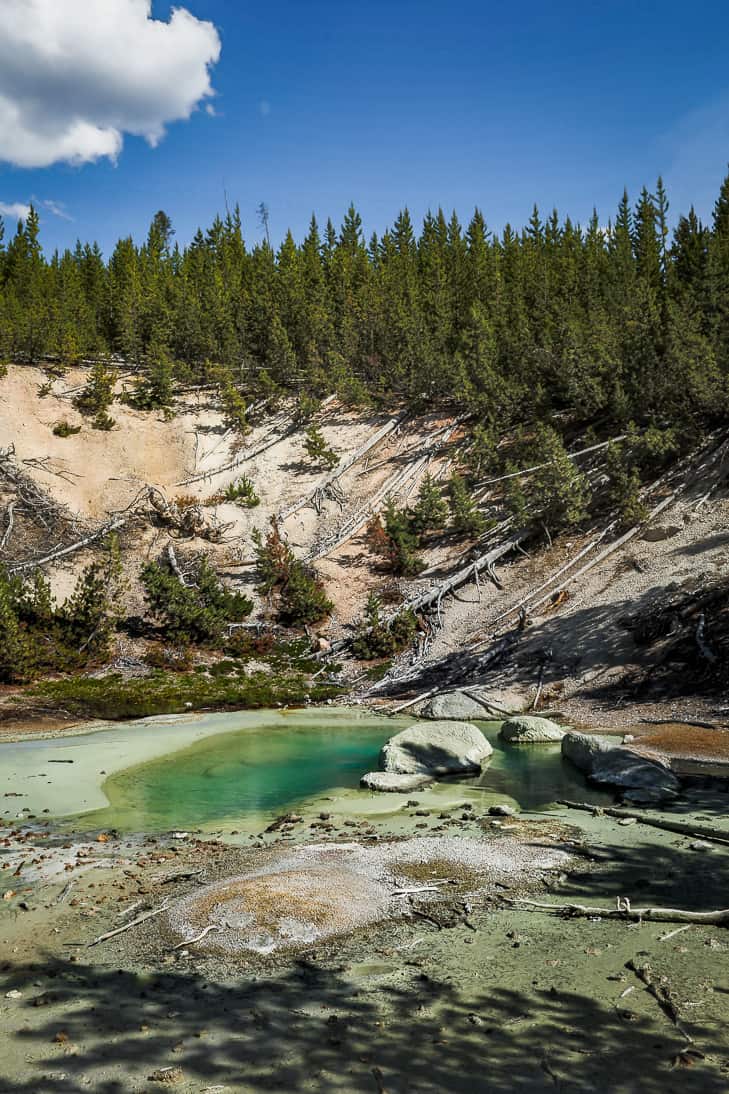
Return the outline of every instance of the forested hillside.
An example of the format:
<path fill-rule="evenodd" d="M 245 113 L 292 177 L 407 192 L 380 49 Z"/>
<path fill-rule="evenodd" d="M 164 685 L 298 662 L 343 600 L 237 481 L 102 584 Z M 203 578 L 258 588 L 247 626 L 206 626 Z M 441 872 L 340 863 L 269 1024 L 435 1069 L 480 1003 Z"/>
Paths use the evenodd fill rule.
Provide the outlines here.
<path fill-rule="evenodd" d="M 581 226 L 553 212 L 545 221 L 536 208 L 525 229 L 493 234 L 478 209 L 466 227 L 441 212 L 427 215 L 418 235 L 406 209 L 381 237 L 363 238 L 360 215 L 351 207 L 338 231 L 330 220 L 322 232 L 313 218 L 307 238 L 298 245 L 289 233 L 276 253 L 266 242 L 247 248 L 237 208 L 181 249 L 165 213 L 155 215 L 144 246 L 122 238 L 107 263 L 96 245 L 79 243 L 74 251 L 44 257 L 36 211 L 12 234 L 0 228 L 0 359 L 37 363 L 48 357 L 67 362 L 108 352 L 150 367 L 164 389 L 174 378 L 189 385 L 217 380 L 233 402 L 236 389 L 248 398 L 282 389 L 322 395 L 335 391 L 354 401 L 395 395 L 425 407 L 458 402 L 488 423 L 506 424 L 566 409 L 578 421 L 645 422 L 653 418 L 682 423 L 725 413 L 729 364 L 729 178 L 717 199 L 711 226 L 703 225 L 692 210 L 669 231 L 669 201 L 660 179 L 653 195 L 645 189 L 634 206 L 625 194 L 613 218 Z"/>
<path fill-rule="evenodd" d="M 195 686 L 221 654 L 244 666 L 294 654 L 322 685 L 345 683 L 309 657 L 332 652 L 387 672 L 400 653 L 418 664 L 455 652 L 460 680 L 462 652 L 500 638 L 484 663 L 521 641 L 528 679 L 538 663 L 538 700 L 549 661 L 554 687 L 571 678 L 576 655 L 555 653 L 585 639 L 547 633 L 557 609 L 580 625 L 575 588 L 597 566 L 591 601 L 609 587 L 609 610 L 587 629 L 595 663 L 633 656 L 606 621 L 633 610 L 638 580 L 649 610 L 659 549 L 606 562 L 670 508 L 674 521 L 651 534 L 665 540 L 661 585 L 702 577 L 701 597 L 691 588 L 682 601 L 688 646 L 699 649 L 701 687 L 723 687 L 726 589 L 713 571 L 723 546 L 720 492 L 727 475 L 729 379 L 729 176 L 706 227 L 692 211 L 669 230 L 669 204 L 662 183 L 632 206 L 626 194 L 607 224 L 594 215 L 586 227 L 534 212 L 525 230 L 492 234 L 478 210 L 465 230 L 454 216 L 428 215 L 417 237 L 407 210 L 382 237 L 364 241 L 359 214 L 351 207 L 339 231 L 313 225 L 300 247 L 289 233 L 277 253 L 266 242 L 247 248 L 238 209 L 181 249 L 166 213 L 156 213 L 144 246 L 122 239 L 106 264 L 98 246 L 78 244 L 74 252 L 44 256 L 35 210 L 0 248 L 0 685 L 117 664 L 136 672 L 200 670 Z M 698 561 L 689 567 L 676 555 L 679 536 Z M 218 702 L 218 693 L 194 691 L 189 702 Z M 307 695 L 301 680 L 284 695 Z M 455 593 L 473 583 L 475 600 Z M 251 703 L 236 692 L 224 701 Z"/>

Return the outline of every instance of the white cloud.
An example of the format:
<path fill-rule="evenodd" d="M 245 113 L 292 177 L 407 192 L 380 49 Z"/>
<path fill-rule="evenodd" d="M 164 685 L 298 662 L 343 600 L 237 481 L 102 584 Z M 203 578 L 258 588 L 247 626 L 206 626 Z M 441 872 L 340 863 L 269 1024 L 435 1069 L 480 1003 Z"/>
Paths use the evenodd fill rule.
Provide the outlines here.
<path fill-rule="evenodd" d="M 43 167 L 61 161 L 79 164 L 106 157 L 115 161 L 121 150 L 125 133 L 144 137 L 152 147 L 157 146 L 170 122 L 188 118 L 200 103 L 214 95 L 210 80 L 210 67 L 218 61 L 222 44 L 214 24 L 199 20 L 184 8 L 174 8 L 168 22 L 151 18 L 151 0 L 2 0 L 0 7 L 0 159 L 21 167 Z"/>
<path fill-rule="evenodd" d="M 6 203 L 0 201 L 0 216 L 6 216 L 18 220 L 25 220 L 30 212 L 30 206 L 22 203 Z"/>
<path fill-rule="evenodd" d="M 38 203 L 42 208 L 49 212 L 54 216 L 67 221 L 73 221 L 73 217 L 68 212 L 65 205 L 52 199 L 40 199 Z"/>

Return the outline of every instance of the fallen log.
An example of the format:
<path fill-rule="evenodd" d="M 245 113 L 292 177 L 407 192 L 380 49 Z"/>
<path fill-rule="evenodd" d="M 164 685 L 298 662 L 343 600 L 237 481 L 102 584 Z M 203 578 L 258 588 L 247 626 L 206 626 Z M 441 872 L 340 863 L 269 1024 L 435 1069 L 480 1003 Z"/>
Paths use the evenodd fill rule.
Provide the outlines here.
<path fill-rule="evenodd" d="M 218 475 L 235 469 L 283 441 L 295 433 L 297 429 L 296 425 L 291 425 L 283 432 L 275 430 L 270 432 L 259 445 L 245 452 L 226 464 L 206 471 L 197 473 L 173 485 L 177 487 L 185 486 L 211 479 Z"/>
<path fill-rule="evenodd" d="M 133 919 L 129 923 L 105 933 L 99 936 L 88 944 L 89 949 L 127 931 L 136 926 L 158 915 L 167 910 L 168 902 L 166 899 L 159 907 Z"/>
<path fill-rule="evenodd" d="M 42 557 L 24 561 L 7 568 L 10 575 L 29 569 L 33 569 L 64 557 L 81 549 L 123 527 L 126 523 L 126 518 L 117 518 L 91 534 L 65 548 L 59 548 Z"/>
<path fill-rule="evenodd" d="M 14 511 L 16 503 L 15 499 L 11 500 L 6 509 L 6 517 L 7 523 L 5 531 L 0 542 L 0 552 L 4 551 L 12 533 L 14 525 Z"/>
<path fill-rule="evenodd" d="M 605 815 L 618 819 L 631 819 L 648 826 L 698 839 L 709 840 L 724 845 L 729 845 L 729 835 L 720 834 L 715 829 L 662 818 L 654 818 L 638 812 L 615 807 L 605 807 L 559 799 L 557 803 L 568 808 L 590 813 L 595 816 Z"/>
<path fill-rule="evenodd" d="M 547 462 L 491 479 L 485 480 L 474 485 L 476 489 L 480 489 L 497 483 L 527 475 L 550 466 L 555 461 L 547 461 Z M 626 435 L 620 435 L 603 442 L 586 448 L 574 453 L 566 453 L 567 457 L 572 460 L 607 447 L 611 444 L 620 442 L 625 439 Z"/>
<path fill-rule="evenodd" d="M 228 463 L 222 466 L 203 472 L 199 472 L 175 484 L 176 487 L 189 485 L 209 479 L 217 475 L 236 468 L 256 457 L 297 432 L 299 428 L 299 423 L 291 422 L 288 428 L 282 433 L 277 429 L 271 430 L 260 444 L 254 448 L 245 452 Z M 320 407 L 322 409 L 337 397 L 332 395 L 323 400 Z M 287 421 L 287 415 L 282 419 Z"/>
<path fill-rule="evenodd" d="M 629 901 L 620 900 L 619 906 L 613 907 L 590 906 L 575 904 L 554 904 L 534 901 L 524 898 L 512 898 L 504 897 L 505 903 L 522 906 L 527 910 L 544 911 L 567 918 L 598 918 L 634 921 L 674 922 L 716 926 L 729 926 L 729 909 L 699 912 L 661 907 L 632 907 Z"/>
<path fill-rule="evenodd" d="M 388 478 L 385 482 L 368 501 L 364 507 L 352 514 L 338 531 L 332 541 L 312 552 L 309 557 L 309 561 L 316 561 L 327 556 L 340 547 L 361 530 L 378 511 L 386 500 L 427 466 L 447 442 L 464 419 L 460 417 L 448 427 L 439 431 L 428 441 L 418 457 Z"/>
<path fill-rule="evenodd" d="M 388 617 L 388 623 L 398 616 L 402 611 L 409 610 L 417 612 L 437 602 L 454 589 L 477 577 L 482 570 L 488 571 L 498 561 L 517 547 L 528 534 L 528 529 L 522 529 L 505 541 L 478 557 L 447 580 L 416 596 L 407 601 Z"/>
<path fill-rule="evenodd" d="M 404 421 L 406 415 L 402 414 L 396 418 L 392 418 L 383 426 L 367 439 L 367 441 L 323 478 L 313 491 L 280 510 L 277 519 L 282 522 L 305 506 L 314 503 L 318 497 L 323 497 L 332 484 L 361 459 Z"/>

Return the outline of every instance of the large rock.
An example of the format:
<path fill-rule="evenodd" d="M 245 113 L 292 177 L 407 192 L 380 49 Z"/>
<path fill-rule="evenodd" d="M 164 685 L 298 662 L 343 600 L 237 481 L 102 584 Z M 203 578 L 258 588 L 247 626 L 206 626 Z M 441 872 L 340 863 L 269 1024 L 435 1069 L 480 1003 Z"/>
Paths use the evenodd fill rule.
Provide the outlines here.
<path fill-rule="evenodd" d="M 590 781 L 632 791 L 646 791 L 649 798 L 662 795 L 668 797 L 675 795 L 680 787 L 680 782 L 668 768 L 657 760 L 652 760 L 619 746 L 606 752 L 597 760 L 590 775 Z M 632 799 L 636 801 L 635 794 L 631 794 Z"/>
<path fill-rule="evenodd" d="M 370 772 L 361 777 L 360 784 L 362 788 L 383 792 L 395 792 L 406 793 L 423 789 L 433 784 L 433 776 L 418 774 L 400 774 L 384 771 Z"/>
<path fill-rule="evenodd" d="M 504 722 L 500 730 L 501 738 L 510 743 L 535 743 L 558 742 L 565 736 L 565 732 L 560 726 L 548 719 L 529 715 L 521 715 L 511 718 Z"/>
<path fill-rule="evenodd" d="M 400 774 L 457 775 L 477 774 L 482 764 L 492 753 L 493 749 L 479 729 L 469 723 L 457 721 L 441 721 L 428 723 L 417 723 L 405 729 L 386 742 L 381 751 L 379 760 L 382 771 Z"/>
<path fill-rule="evenodd" d="M 487 719 L 489 715 L 485 707 L 474 699 L 460 691 L 455 691 L 439 695 L 427 702 L 421 713 L 423 717 L 436 720 L 446 719 L 467 721 L 475 719 Z"/>
<path fill-rule="evenodd" d="M 566 733 L 562 740 L 561 750 L 563 755 L 577 768 L 588 775 L 592 773 L 596 766 L 607 753 L 619 746 L 619 739 L 605 736 L 589 734 L 571 731 Z"/>

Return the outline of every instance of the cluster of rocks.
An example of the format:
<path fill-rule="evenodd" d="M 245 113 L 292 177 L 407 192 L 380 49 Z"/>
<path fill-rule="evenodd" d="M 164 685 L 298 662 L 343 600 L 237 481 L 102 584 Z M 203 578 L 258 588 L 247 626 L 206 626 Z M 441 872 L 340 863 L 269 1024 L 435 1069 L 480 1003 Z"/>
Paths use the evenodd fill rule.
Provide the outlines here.
<path fill-rule="evenodd" d="M 380 770 L 367 773 L 361 778 L 361 785 L 369 790 L 404 793 L 422 790 L 441 777 L 478 775 L 494 751 L 483 733 L 467 719 L 484 719 L 486 712 L 480 698 L 461 692 L 452 692 L 433 699 L 422 713 L 429 720 L 438 712 L 442 718 L 417 722 L 392 737 L 382 748 L 379 759 Z M 567 731 L 550 719 L 533 715 L 517 714 L 507 718 L 499 729 L 502 740 L 514 746 L 561 743 L 562 755 L 596 784 L 619 790 L 625 800 L 657 804 L 675 797 L 680 787 L 679 781 L 660 756 L 650 757 L 636 753 L 612 737 Z"/>

